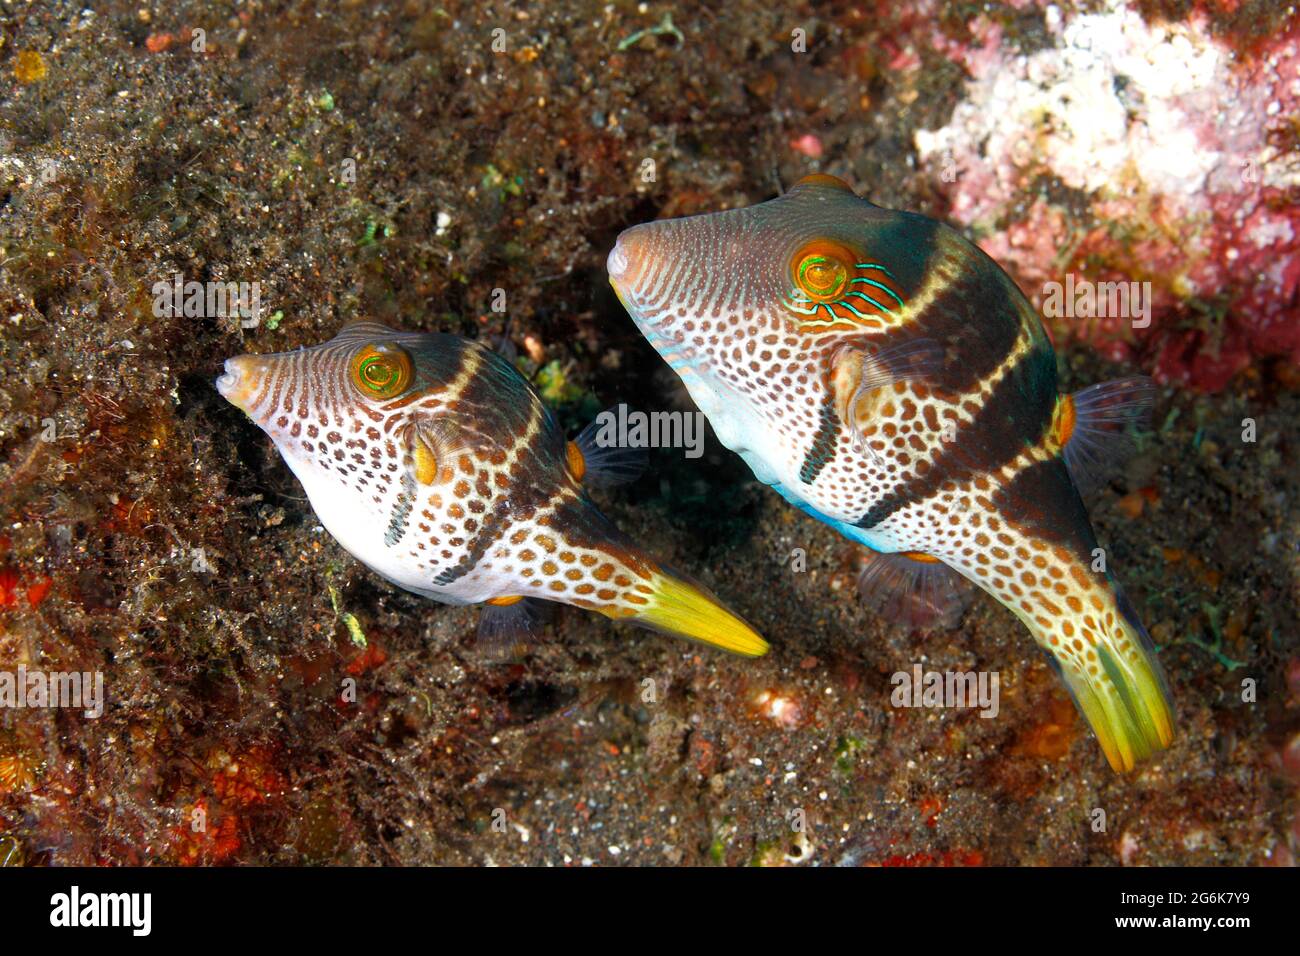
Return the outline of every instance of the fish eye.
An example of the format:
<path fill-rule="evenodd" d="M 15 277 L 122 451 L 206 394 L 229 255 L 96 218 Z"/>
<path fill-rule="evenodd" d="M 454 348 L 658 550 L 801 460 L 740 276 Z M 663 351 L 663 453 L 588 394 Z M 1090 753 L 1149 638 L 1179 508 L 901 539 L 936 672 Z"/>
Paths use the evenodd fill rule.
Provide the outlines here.
<path fill-rule="evenodd" d="M 793 279 L 797 289 L 815 303 L 832 301 L 840 297 L 848 285 L 852 266 L 854 261 L 846 250 L 834 243 L 818 241 L 806 245 L 798 251 L 792 260 Z"/>
<path fill-rule="evenodd" d="M 352 359 L 350 365 L 350 377 L 354 386 L 365 398 L 386 399 L 395 397 L 405 390 L 412 380 L 413 364 L 410 355 L 399 346 L 384 344 L 372 344 L 359 349 Z"/>

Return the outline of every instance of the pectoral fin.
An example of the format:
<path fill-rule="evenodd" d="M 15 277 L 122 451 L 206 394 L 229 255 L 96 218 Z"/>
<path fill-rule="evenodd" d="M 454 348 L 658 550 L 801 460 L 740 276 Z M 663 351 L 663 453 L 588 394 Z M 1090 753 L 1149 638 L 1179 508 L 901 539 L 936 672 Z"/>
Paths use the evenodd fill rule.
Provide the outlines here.
<path fill-rule="evenodd" d="M 835 410 L 841 420 L 848 424 L 861 451 L 877 457 L 861 436 L 859 423 L 871 413 L 862 407 L 864 401 L 876 390 L 900 381 L 925 378 L 934 374 L 941 368 L 945 352 L 938 343 L 929 339 L 917 339 L 869 352 L 851 345 L 836 351 L 831 360 L 831 379 L 835 400 Z"/>
<path fill-rule="evenodd" d="M 407 427 L 407 439 L 415 482 L 423 486 L 432 485 L 449 480 L 454 472 L 455 464 L 460 455 L 470 451 L 470 445 L 464 432 L 443 418 L 429 418 L 420 420 Z"/>

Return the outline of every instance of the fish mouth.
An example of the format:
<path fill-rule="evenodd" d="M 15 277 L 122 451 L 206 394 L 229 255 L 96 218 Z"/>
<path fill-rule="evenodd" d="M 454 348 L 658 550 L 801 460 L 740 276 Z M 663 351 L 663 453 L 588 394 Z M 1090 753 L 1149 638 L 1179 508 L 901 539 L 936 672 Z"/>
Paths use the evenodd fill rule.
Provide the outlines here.
<path fill-rule="evenodd" d="M 252 397 L 258 378 L 252 365 L 255 360 L 254 356 L 243 355 L 225 360 L 223 374 L 215 380 L 215 388 L 227 401 L 247 412 L 249 401 Z"/>
<path fill-rule="evenodd" d="M 611 283 L 616 283 L 627 271 L 630 261 L 627 251 L 620 235 L 608 256 L 606 265 Z"/>
<path fill-rule="evenodd" d="M 216 379 L 215 386 L 218 391 L 223 397 L 227 397 L 236 387 L 240 376 L 237 367 L 232 365 L 232 360 L 227 359 L 224 364 L 224 373 Z"/>
<path fill-rule="evenodd" d="M 653 269 L 657 259 L 655 246 L 651 241 L 654 224 L 641 224 L 627 229 L 620 233 L 607 257 L 606 266 L 609 281 L 620 301 L 628 312 L 633 314 L 638 298 L 636 291 L 643 284 L 649 270 Z"/>
<path fill-rule="evenodd" d="M 634 313 L 629 297 L 628 289 L 622 281 L 627 275 L 630 265 L 630 258 L 620 235 L 607 258 L 606 265 L 609 282 L 622 306 L 630 314 Z"/>

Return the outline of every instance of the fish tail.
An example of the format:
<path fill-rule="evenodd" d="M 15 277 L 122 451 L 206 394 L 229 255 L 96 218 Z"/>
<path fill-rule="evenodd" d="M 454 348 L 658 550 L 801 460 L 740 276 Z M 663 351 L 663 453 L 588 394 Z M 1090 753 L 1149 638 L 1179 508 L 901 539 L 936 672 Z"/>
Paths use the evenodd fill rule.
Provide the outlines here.
<path fill-rule="evenodd" d="M 1050 657 L 1114 770 L 1123 772 L 1170 745 L 1173 738 L 1173 710 L 1168 689 L 1150 637 L 1107 567 L 1105 551 L 1098 546 L 1084 506 L 1059 455 L 1025 468 L 993 496 L 997 512 L 972 538 L 987 549 L 975 557 L 973 578 L 1021 618 Z"/>
<path fill-rule="evenodd" d="M 755 657 L 765 654 L 769 645 L 755 629 L 703 586 L 681 573 L 664 566 L 640 548 L 599 512 L 584 495 L 556 509 L 549 522 L 563 543 L 558 557 L 586 554 L 599 556 L 570 563 L 556 562 L 556 569 L 565 579 L 547 583 L 547 590 L 538 592 L 545 597 L 593 610 L 615 620 L 625 620 L 665 634 L 705 643 L 742 656 Z"/>
<path fill-rule="evenodd" d="M 748 657 L 763 656 L 768 650 L 768 644 L 750 624 L 733 612 L 704 586 L 668 568 L 659 567 L 652 574 L 647 604 L 633 612 L 630 619 L 653 630 L 711 645 L 735 654 Z"/>
<path fill-rule="evenodd" d="M 1137 763 L 1170 746 L 1173 738 L 1173 709 L 1168 687 L 1152 641 L 1124 594 L 1112 583 L 1100 610 L 1087 601 L 1082 612 L 1071 614 L 1073 637 L 1063 637 L 1059 620 L 1048 633 L 1031 622 L 1031 627 L 1097 738 L 1112 768 L 1118 772 L 1131 771 Z"/>

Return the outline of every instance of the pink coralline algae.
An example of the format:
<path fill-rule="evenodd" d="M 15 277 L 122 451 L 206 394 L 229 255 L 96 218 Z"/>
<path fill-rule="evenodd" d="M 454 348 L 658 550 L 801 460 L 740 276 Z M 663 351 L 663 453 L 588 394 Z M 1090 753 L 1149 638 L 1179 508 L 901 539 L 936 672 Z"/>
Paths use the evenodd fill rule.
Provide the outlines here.
<path fill-rule="evenodd" d="M 973 44 L 937 35 L 931 40 L 944 55 L 963 66 L 971 79 L 947 126 L 916 133 L 917 152 L 950 204 L 948 219 L 970 230 L 983 249 L 1009 269 L 1045 316 L 1054 336 L 1087 340 L 1112 358 L 1142 361 L 1161 380 L 1216 391 L 1256 359 L 1275 357 L 1300 365 L 1300 19 L 1247 50 L 1236 50 L 1211 28 L 1210 15 L 1197 11 L 1182 22 L 1155 22 L 1120 4 L 1088 14 L 1047 5 L 1043 14 L 1052 45 L 1024 56 L 1006 39 L 1000 26 L 983 18 L 972 22 Z M 1063 287 L 1091 292 L 1101 283 L 1123 283 L 1124 298 L 1103 295 L 1059 308 Z"/>

